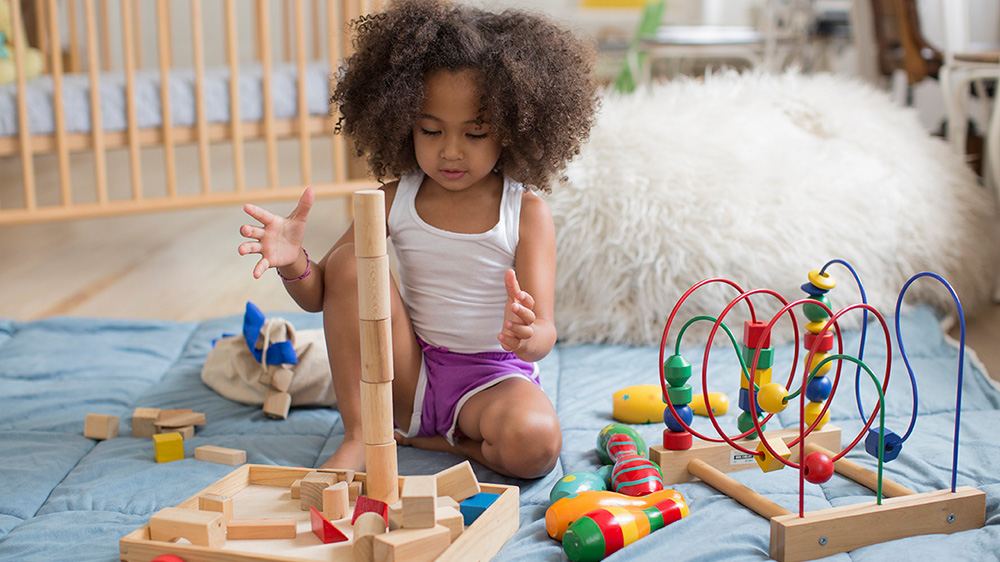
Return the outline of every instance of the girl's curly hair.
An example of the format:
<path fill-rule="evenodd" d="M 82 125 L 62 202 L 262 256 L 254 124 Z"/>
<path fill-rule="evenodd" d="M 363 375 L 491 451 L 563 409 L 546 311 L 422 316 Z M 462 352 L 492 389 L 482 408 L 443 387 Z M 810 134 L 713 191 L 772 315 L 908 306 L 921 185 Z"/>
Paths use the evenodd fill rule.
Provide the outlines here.
<path fill-rule="evenodd" d="M 379 182 L 417 168 L 411 131 L 423 100 L 424 78 L 428 72 L 439 69 L 451 70 L 476 69 L 481 77 L 484 110 L 490 114 L 491 130 L 502 146 L 498 167 L 506 176 L 546 192 L 554 175 L 562 170 L 588 136 L 598 102 L 596 85 L 591 74 L 594 51 L 565 30 L 542 17 L 513 9 L 496 14 L 439 0 L 406 0 L 393 3 L 386 12 L 351 22 L 356 32 L 355 53 L 344 62 L 331 102 L 340 115 L 337 130 L 353 138 L 358 155 L 366 155 L 371 171 Z"/>

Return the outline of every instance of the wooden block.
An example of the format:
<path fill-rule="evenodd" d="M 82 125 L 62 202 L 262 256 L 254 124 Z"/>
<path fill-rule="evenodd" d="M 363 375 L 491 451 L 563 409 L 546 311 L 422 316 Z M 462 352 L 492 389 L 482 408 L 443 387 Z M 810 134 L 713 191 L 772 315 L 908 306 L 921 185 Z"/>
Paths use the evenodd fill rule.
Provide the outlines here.
<path fill-rule="evenodd" d="M 466 526 L 470 525 L 498 499 L 499 494 L 485 492 L 481 492 L 461 502 L 459 508 Z"/>
<path fill-rule="evenodd" d="M 301 489 L 301 485 L 302 479 L 297 479 L 291 484 L 290 489 L 290 495 L 291 499 L 300 499 Z"/>
<path fill-rule="evenodd" d="M 290 387 L 294 374 L 290 369 L 280 367 L 274 370 L 271 376 L 269 384 L 276 390 L 284 392 L 287 392 Z"/>
<path fill-rule="evenodd" d="M 258 518 L 256 519 L 234 519 L 227 522 L 227 538 L 231 540 L 248 540 L 297 538 L 297 524 L 295 518 Z"/>
<path fill-rule="evenodd" d="M 801 519 L 797 513 L 771 518 L 770 557 L 781 562 L 795 562 L 829 556 L 867 546 L 919 535 L 946 534 L 981 528 L 985 525 L 986 495 L 981 491 L 967 486 L 957 488 L 955 492 L 944 490 L 883 499 L 882 505 L 876 505 L 874 501 L 808 512 Z"/>
<path fill-rule="evenodd" d="M 403 511 L 402 502 L 401 500 L 388 505 L 388 526 L 390 532 L 399 529 L 403 528 Z"/>
<path fill-rule="evenodd" d="M 448 528 L 450 532 L 450 541 L 453 542 L 461 535 L 464 529 L 464 518 L 457 507 L 445 506 L 439 506 L 436 513 L 436 523 L 444 526 Z"/>
<path fill-rule="evenodd" d="M 375 536 L 373 550 L 375 560 L 381 562 L 422 562 L 434 560 L 450 546 L 450 529 L 441 525 L 437 525 L 431 528 L 411 529 L 402 529 L 384 534 Z"/>
<path fill-rule="evenodd" d="M 194 448 L 194 457 L 199 460 L 232 466 L 242 465 L 246 463 L 246 451 L 209 445 Z"/>
<path fill-rule="evenodd" d="M 314 534 L 325 544 L 347 541 L 348 537 L 341 532 L 314 507 L 310 507 L 311 527 Z"/>
<path fill-rule="evenodd" d="M 355 471 L 348 469 L 339 469 L 321 468 L 316 470 L 318 472 L 334 474 L 337 476 L 337 481 L 341 481 L 349 483 L 353 482 L 355 477 Z"/>
<path fill-rule="evenodd" d="M 726 443 L 715 443 L 695 439 L 690 449 L 676 451 L 654 446 L 649 448 L 649 459 L 660 467 L 665 485 L 689 482 L 697 479 L 687 471 L 688 462 L 696 458 L 725 473 L 758 467 L 752 455 L 748 455 L 731 447 Z M 838 426 L 828 424 L 820 430 L 814 430 L 806 440 L 807 444 L 814 443 L 832 451 L 841 451 L 841 432 Z M 798 438 L 798 428 L 767 431 L 766 434 L 770 444 L 779 437 L 787 443 Z M 739 440 L 740 445 L 753 451 L 759 443 L 759 439 L 747 440 Z M 790 447 L 791 454 L 788 460 L 799 463 L 799 446 Z"/>
<path fill-rule="evenodd" d="M 362 496 L 364 493 L 363 487 L 363 483 L 359 481 L 353 481 L 349 483 L 349 499 L 352 503 L 356 501 L 358 497 Z"/>
<path fill-rule="evenodd" d="M 386 527 L 385 522 L 379 514 L 372 512 L 367 512 L 360 515 L 356 520 L 354 524 L 353 541 L 353 556 L 355 562 L 374 562 L 374 557 L 373 547 L 375 536 L 386 533 Z"/>
<path fill-rule="evenodd" d="M 362 190 L 353 193 L 353 206 L 355 221 L 355 255 L 359 257 L 375 257 L 387 254 L 385 223 L 386 219 L 384 193 L 379 190 Z"/>
<path fill-rule="evenodd" d="M 396 445 L 395 440 L 381 445 L 366 444 L 365 451 L 367 474 L 365 489 L 367 496 L 388 503 L 393 503 L 399 499 L 399 484 Z"/>
<path fill-rule="evenodd" d="M 165 433 L 179 433 L 184 440 L 194 437 L 195 431 L 194 426 L 183 426 L 185 427 L 173 428 L 156 428 L 156 434 Z"/>
<path fill-rule="evenodd" d="M 206 421 L 205 414 L 191 411 L 183 411 L 163 410 L 154 425 L 159 428 L 176 428 L 199 425 L 205 425 Z"/>
<path fill-rule="evenodd" d="M 440 496 L 440 494 L 437 498 L 437 505 L 439 509 L 443 507 L 452 507 L 457 510 L 459 507 L 459 502 L 458 502 L 449 496 Z"/>
<path fill-rule="evenodd" d="M 153 435 L 154 449 L 155 458 L 157 463 L 169 462 L 182 459 L 184 458 L 183 438 L 180 433 L 174 432 Z"/>
<path fill-rule="evenodd" d="M 432 528 L 436 523 L 436 499 L 437 495 L 436 476 L 409 476 L 404 479 L 401 496 L 402 506 L 402 524 L 404 528 Z"/>
<path fill-rule="evenodd" d="M 117 416 L 101 414 L 87 414 L 85 420 L 84 436 L 91 439 L 102 440 L 112 439 L 118 437 L 119 425 L 119 419 Z"/>
<path fill-rule="evenodd" d="M 222 513 L 176 508 L 165 508 L 153 515 L 149 523 L 150 538 L 155 541 L 172 542 L 180 538 L 186 539 L 194 545 L 212 548 L 221 548 L 226 542 L 226 526 Z"/>
<path fill-rule="evenodd" d="M 323 490 L 337 482 L 337 478 L 335 474 L 313 472 L 303 478 L 300 487 L 300 506 L 303 511 L 307 510 L 311 507 L 315 507 L 318 510 L 323 511 Z"/>
<path fill-rule="evenodd" d="M 469 461 L 465 461 L 435 474 L 437 490 L 437 495 L 452 497 L 456 502 L 460 502 L 480 492 L 481 488 Z"/>
<path fill-rule="evenodd" d="M 133 413 L 132 418 L 132 436 L 136 438 L 151 438 L 156 432 L 155 423 L 160 414 L 161 410 L 157 408 L 136 408 Z"/>
<path fill-rule="evenodd" d="M 375 257 L 357 257 L 359 292 L 359 320 L 381 320 L 390 318 L 391 312 L 389 261 L 387 254 Z"/>
<path fill-rule="evenodd" d="M 393 371 L 391 324 L 391 320 L 387 318 L 379 320 L 360 320 L 361 339 L 362 381 L 374 383 L 393 381 Z"/>
<path fill-rule="evenodd" d="M 273 419 L 286 419 L 291 405 L 291 395 L 287 392 L 283 392 L 276 390 L 270 390 L 265 398 L 263 409 L 264 414 Z"/>
<path fill-rule="evenodd" d="M 199 510 L 216 512 L 221 513 L 227 522 L 233 518 L 233 501 L 231 497 L 214 494 L 204 494 L 199 496 L 198 500 Z"/>
<path fill-rule="evenodd" d="M 322 511 L 324 516 L 331 520 L 336 520 L 345 518 L 350 515 L 348 482 L 339 481 L 322 490 Z"/>
<path fill-rule="evenodd" d="M 363 438 L 366 445 L 379 445 L 389 443 L 394 443 L 393 429 L 392 382 L 378 383 L 369 383 L 361 380 L 360 387 L 362 418 L 362 426 Z"/>
<path fill-rule="evenodd" d="M 355 524 L 360 515 L 371 512 L 379 514 L 383 519 L 387 527 L 389 523 L 388 518 L 388 503 L 365 496 L 359 496 L 356 501 L 352 518 L 352 524 Z"/>

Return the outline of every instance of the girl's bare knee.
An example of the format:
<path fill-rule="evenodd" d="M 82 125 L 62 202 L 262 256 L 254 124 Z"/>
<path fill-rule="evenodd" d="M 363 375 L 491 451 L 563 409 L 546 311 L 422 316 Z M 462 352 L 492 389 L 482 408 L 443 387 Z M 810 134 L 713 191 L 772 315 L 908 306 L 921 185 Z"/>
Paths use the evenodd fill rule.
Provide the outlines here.
<path fill-rule="evenodd" d="M 514 475 L 523 478 L 537 478 L 549 473 L 555 466 L 558 460 L 562 444 L 562 436 L 558 421 L 538 414 L 525 416 L 517 424 L 506 424 L 499 443 L 502 458 L 506 461 L 507 467 Z"/>

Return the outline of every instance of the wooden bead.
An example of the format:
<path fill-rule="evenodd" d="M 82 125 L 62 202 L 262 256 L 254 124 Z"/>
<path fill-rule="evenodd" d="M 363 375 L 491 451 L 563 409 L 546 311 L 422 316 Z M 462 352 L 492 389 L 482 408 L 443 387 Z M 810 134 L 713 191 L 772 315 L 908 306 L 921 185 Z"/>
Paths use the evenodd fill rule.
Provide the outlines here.
<path fill-rule="evenodd" d="M 803 364 L 807 367 L 807 374 L 811 375 L 819 364 L 830 356 L 828 353 L 818 353 L 813 355 L 812 361 L 809 363 L 805 363 L 808 359 L 808 353 L 803 360 Z M 833 360 L 822 365 L 816 373 L 816 376 L 824 375 L 832 369 Z"/>
<path fill-rule="evenodd" d="M 823 307 L 807 302 L 805 302 L 802 309 L 804 315 L 811 321 L 825 321 L 831 316 Z M 823 304 L 828 308 L 833 308 L 830 299 L 825 294 L 823 295 L 810 296 L 810 300 L 814 300 Z"/>
<path fill-rule="evenodd" d="M 753 418 L 749 412 L 744 411 L 739 415 L 737 420 L 738 430 L 740 434 L 754 429 Z M 749 440 L 756 439 L 758 434 L 754 431 L 745 437 Z M 759 412 L 758 415 L 758 420 L 762 420 L 765 416 Z M 761 423 L 760 425 L 762 430 L 766 430 L 766 424 Z"/>
<path fill-rule="evenodd" d="M 823 320 L 819 321 L 811 322 L 805 324 L 804 329 L 809 333 L 814 334 L 818 334 L 822 331 L 826 324 L 828 320 Z"/>
<path fill-rule="evenodd" d="M 788 395 L 788 391 L 785 387 L 778 383 L 771 382 L 762 386 L 757 394 L 757 402 L 764 411 L 771 413 L 779 413 L 783 411 L 788 403 L 784 402 Z"/>
<path fill-rule="evenodd" d="M 902 448 L 902 440 L 897 434 L 885 428 L 883 437 L 884 445 L 883 462 L 889 462 L 897 458 Z M 865 443 L 866 452 L 875 458 L 878 458 L 879 444 L 879 432 L 878 428 L 869 428 Z"/>
<path fill-rule="evenodd" d="M 751 412 L 750 393 L 749 389 L 740 389 L 739 394 L 738 405 L 741 410 L 745 412 Z M 759 393 L 758 396 L 758 402 L 756 405 L 756 410 L 758 413 L 762 411 L 762 409 L 759 403 Z"/>
<path fill-rule="evenodd" d="M 663 432 L 663 447 L 668 450 L 687 450 L 691 448 L 693 444 L 693 436 L 689 431 L 677 432 L 673 431 L 666 427 Z"/>
<path fill-rule="evenodd" d="M 811 283 L 807 282 L 800 286 L 801 290 L 802 290 L 809 295 L 821 295 L 827 293 L 828 291 L 817 287 Z"/>
<path fill-rule="evenodd" d="M 675 407 L 689 404 L 692 400 L 692 388 L 689 384 L 685 384 L 677 387 L 668 387 L 668 399 Z"/>
<path fill-rule="evenodd" d="M 828 291 L 833 289 L 837 283 L 831 274 L 827 273 L 820 274 L 819 270 L 813 270 L 809 272 L 808 277 L 810 283 L 819 289 Z"/>
<path fill-rule="evenodd" d="M 834 464 L 830 457 L 819 451 L 815 451 L 807 454 L 802 464 L 804 480 L 814 484 L 820 484 L 829 480 L 832 476 L 834 472 Z"/>
<path fill-rule="evenodd" d="M 669 429 L 677 432 L 686 431 L 685 427 L 678 422 L 678 418 L 684 422 L 689 427 L 693 420 L 693 413 L 691 409 L 688 405 L 674 406 L 677 416 L 676 418 L 670 408 L 664 408 L 664 422 Z"/>
<path fill-rule="evenodd" d="M 768 323 L 760 322 L 754 322 L 749 320 L 744 322 L 744 330 L 743 345 L 749 348 L 770 347 L 770 331 L 766 330 Z"/>
<path fill-rule="evenodd" d="M 834 345 L 834 337 L 835 335 L 833 331 L 829 331 L 821 338 L 815 333 L 811 333 L 807 332 L 804 336 L 804 343 L 803 347 L 807 350 L 811 350 L 815 344 L 816 346 L 816 352 L 828 352 L 832 350 Z M 817 345 L 817 340 L 819 341 Z"/>
<path fill-rule="evenodd" d="M 681 386 L 685 384 L 690 377 L 692 369 L 690 364 L 683 356 L 675 354 L 669 357 L 664 363 L 664 378 L 670 386 Z"/>
<path fill-rule="evenodd" d="M 770 383 L 772 378 L 772 368 L 768 368 L 764 369 L 757 369 L 754 375 L 754 383 L 759 389 L 762 385 Z M 749 379 L 741 374 L 740 379 L 740 383 L 741 389 L 750 389 L 750 383 Z"/>
<path fill-rule="evenodd" d="M 771 454 L 762 441 L 755 450 L 764 454 L 753 456 L 764 473 L 765 472 L 777 471 L 785 467 L 784 463 L 778 461 L 776 456 Z M 786 459 L 790 457 L 791 453 L 784 441 L 779 438 L 768 440 L 768 443 L 777 455 L 779 457 Z"/>
<path fill-rule="evenodd" d="M 804 406 L 804 410 L 805 422 L 807 426 L 811 426 L 818 417 L 824 406 L 824 402 L 810 402 Z M 823 416 L 820 422 L 816 425 L 815 430 L 821 429 L 829 422 L 830 416 L 829 410 L 827 410 Z"/>
<path fill-rule="evenodd" d="M 770 369 L 773 365 L 773 361 L 774 347 L 768 347 L 761 350 L 757 360 L 756 369 L 760 370 L 765 369 Z M 742 345 L 743 357 L 748 369 L 753 367 L 752 362 L 757 348 L 750 348 Z"/>
<path fill-rule="evenodd" d="M 806 398 L 811 402 L 822 402 L 828 399 L 832 390 L 832 382 L 830 378 L 825 376 L 816 376 L 807 384 L 806 391 Z"/>

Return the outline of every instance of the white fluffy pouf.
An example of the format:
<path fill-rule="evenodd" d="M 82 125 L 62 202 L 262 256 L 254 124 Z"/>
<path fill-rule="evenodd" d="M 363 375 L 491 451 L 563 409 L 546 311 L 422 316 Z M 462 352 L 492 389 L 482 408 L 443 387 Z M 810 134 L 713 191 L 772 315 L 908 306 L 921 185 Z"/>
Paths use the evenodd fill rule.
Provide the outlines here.
<path fill-rule="evenodd" d="M 994 198 L 942 140 L 928 136 L 913 110 L 896 106 L 885 94 L 855 80 L 829 75 L 741 73 L 728 71 L 699 80 L 681 79 L 626 96 L 606 95 L 590 139 L 548 199 L 557 228 L 556 320 L 561 341 L 658 345 L 670 310 L 686 290 L 705 278 L 726 277 L 745 289 L 772 288 L 790 301 L 805 296 L 799 288 L 809 273 L 836 258 L 848 261 L 859 273 L 870 302 L 887 318 L 890 328 L 898 292 L 913 274 L 930 270 L 947 278 L 960 297 L 967 316 L 988 301 L 998 270 L 997 212 Z M 694 293 L 684 304 L 678 323 L 700 314 L 718 316 L 738 291 L 716 284 Z M 923 279 L 906 292 L 906 303 L 930 302 L 946 313 L 954 310 L 949 292 L 939 283 Z M 856 283 L 847 269 L 835 264 L 829 270 L 839 283 L 830 294 L 835 310 L 861 300 Z M 776 299 L 757 295 L 758 319 L 768 321 L 779 306 Z M 739 306 L 725 319 L 740 339 L 746 306 Z"/>

